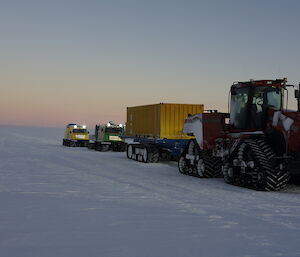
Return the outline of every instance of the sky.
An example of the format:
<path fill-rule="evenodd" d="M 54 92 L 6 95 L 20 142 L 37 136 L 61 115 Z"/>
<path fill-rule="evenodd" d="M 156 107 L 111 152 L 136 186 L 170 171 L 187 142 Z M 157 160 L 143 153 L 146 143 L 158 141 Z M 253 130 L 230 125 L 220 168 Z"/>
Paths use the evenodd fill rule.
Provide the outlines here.
<path fill-rule="evenodd" d="M 254 79 L 273 79 L 287 77 L 290 84 L 299 84 L 300 38 L 300 1 L 294 0 L 208 0 L 181 0 L 135 0 L 80 0 L 19 0 L 0 0 L 0 125 L 12 125 L 54 127 L 62 127 L 71 122 L 75 122 L 92 126 L 110 121 L 121 123 L 126 121 L 126 107 L 164 102 L 171 103 L 204 104 L 206 109 L 216 109 L 227 112 L 229 89 L 233 82 Z M 290 102 L 294 101 L 290 95 Z"/>

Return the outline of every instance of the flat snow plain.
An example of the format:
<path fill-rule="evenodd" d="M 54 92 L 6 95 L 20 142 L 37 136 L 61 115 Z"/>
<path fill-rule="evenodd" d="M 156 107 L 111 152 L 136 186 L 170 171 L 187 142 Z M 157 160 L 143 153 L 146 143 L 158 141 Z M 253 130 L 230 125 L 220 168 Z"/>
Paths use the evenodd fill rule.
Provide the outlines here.
<path fill-rule="evenodd" d="M 128 160 L 124 153 L 108 152 L 98 152 L 82 148 L 68 148 L 61 145 L 63 129 L 45 128 L 29 128 L 0 126 L 0 257 L 7 257 L 171 257 L 215 257 L 226 256 L 231 257 L 272 256 L 300 256 L 300 186 L 291 186 L 283 192 L 258 192 L 225 184 L 222 179 L 199 179 L 179 174 L 176 163 L 145 164 Z"/>

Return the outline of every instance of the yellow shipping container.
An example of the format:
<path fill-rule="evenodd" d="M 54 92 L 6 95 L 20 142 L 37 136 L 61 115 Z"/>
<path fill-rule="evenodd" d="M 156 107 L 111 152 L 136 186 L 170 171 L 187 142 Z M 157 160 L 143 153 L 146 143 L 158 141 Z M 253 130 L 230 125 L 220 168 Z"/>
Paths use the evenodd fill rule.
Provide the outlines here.
<path fill-rule="evenodd" d="M 190 114 L 202 113 L 204 109 L 204 104 L 183 104 L 161 103 L 158 104 L 148 105 L 131 107 L 127 107 L 127 112 L 126 135 L 129 136 L 135 136 L 156 138 L 179 139 L 186 139 L 193 138 L 183 134 L 182 131 L 184 123 L 185 118 Z"/>

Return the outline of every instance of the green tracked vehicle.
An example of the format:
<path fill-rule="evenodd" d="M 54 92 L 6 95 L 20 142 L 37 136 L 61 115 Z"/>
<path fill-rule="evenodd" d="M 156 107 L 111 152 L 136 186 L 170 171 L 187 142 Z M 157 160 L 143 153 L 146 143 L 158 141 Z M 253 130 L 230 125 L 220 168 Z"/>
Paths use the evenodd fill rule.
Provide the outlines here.
<path fill-rule="evenodd" d="M 121 137 L 124 133 L 125 126 L 121 124 L 118 125 L 112 122 L 108 122 L 107 124 L 97 125 L 95 127 L 95 134 L 90 136 L 90 141 L 88 145 L 89 150 L 90 149 L 94 149 L 98 151 L 109 151 L 109 150 L 121 152 L 125 151 L 126 147 L 126 145 L 124 141 Z"/>

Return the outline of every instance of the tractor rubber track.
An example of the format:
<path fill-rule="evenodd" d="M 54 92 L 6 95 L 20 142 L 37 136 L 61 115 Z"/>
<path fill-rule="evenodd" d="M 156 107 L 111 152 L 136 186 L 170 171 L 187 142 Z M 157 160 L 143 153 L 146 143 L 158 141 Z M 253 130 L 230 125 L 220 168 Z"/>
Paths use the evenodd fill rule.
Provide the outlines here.
<path fill-rule="evenodd" d="M 196 140 L 190 140 L 186 148 L 183 152 L 178 162 L 179 172 L 183 174 L 197 177 L 202 178 L 209 178 L 220 177 L 222 176 L 221 163 L 220 159 L 212 156 L 212 153 L 209 151 L 202 151 L 199 146 Z M 188 159 L 187 156 L 193 156 L 192 159 Z"/>
<path fill-rule="evenodd" d="M 289 180 L 289 173 L 283 169 L 279 169 L 279 166 L 276 161 L 276 157 L 270 146 L 262 139 L 248 139 L 240 142 L 239 145 L 231 158 L 233 163 L 232 164 L 226 163 L 223 169 L 225 181 L 230 184 L 251 188 L 264 191 L 277 191 L 286 187 Z M 230 174 L 229 169 L 231 167 L 232 174 Z M 234 164 L 238 163 L 238 165 Z"/>
<path fill-rule="evenodd" d="M 289 180 L 289 174 L 287 171 L 278 169 L 280 168 L 276 166 L 276 157 L 273 151 L 269 145 L 263 140 L 248 140 L 250 141 L 246 141 L 252 149 L 255 156 L 261 165 L 261 166 L 265 171 L 265 178 L 264 187 L 263 189 L 267 191 L 277 191 L 282 189 L 286 187 Z"/>

